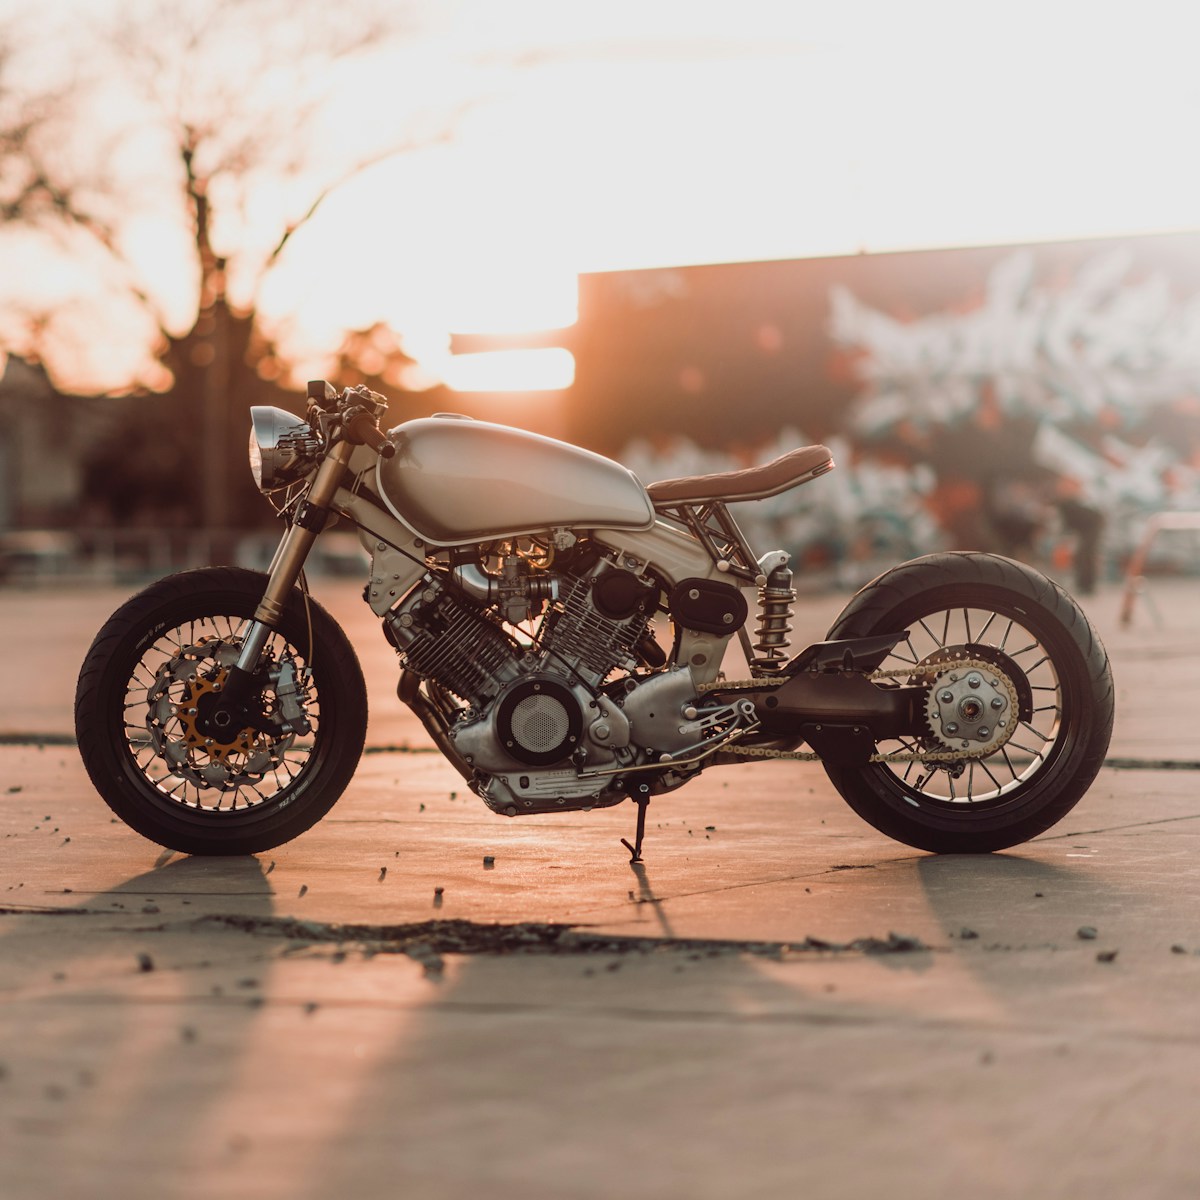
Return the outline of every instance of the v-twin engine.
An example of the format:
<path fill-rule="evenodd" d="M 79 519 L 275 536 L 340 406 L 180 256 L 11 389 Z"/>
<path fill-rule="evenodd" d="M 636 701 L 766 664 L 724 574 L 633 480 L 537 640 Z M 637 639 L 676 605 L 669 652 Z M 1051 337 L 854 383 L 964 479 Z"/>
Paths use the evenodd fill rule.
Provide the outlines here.
<path fill-rule="evenodd" d="M 622 772 L 678 755 L 739 718 L 724 709 L 698 710 L 692 678 L 687 668 L 634 674 L 636 667 L 656 659 L 650 623 L 658 602 L 658 584 L 593 552 L 579 555 L 568 571 L 527 576 L 523 590 L 473 566 L 428 575 L 385 619 L 407 669 L 462 701 L 445 731 L 450 748 L 472 773 L 473 786 L 494 810 L 508 815 L 595 807 L 616 803 L 626 795 Z M 545 607 L 536 635 L 522 642 L 503 623 L 500 613 L 514 614 L 521 608 Z"/>

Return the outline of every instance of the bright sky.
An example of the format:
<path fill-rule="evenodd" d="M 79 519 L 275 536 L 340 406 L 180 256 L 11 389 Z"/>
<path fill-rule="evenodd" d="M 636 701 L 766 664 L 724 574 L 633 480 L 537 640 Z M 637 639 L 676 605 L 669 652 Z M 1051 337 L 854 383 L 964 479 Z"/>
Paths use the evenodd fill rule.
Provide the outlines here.
<path fill-rule="evenodd" d="M 1200 226 L 1200 178 L 1194 129 L 1200 109 L 1200 8 L 1177 0 L 1105 3 L 1058 0 L 835 0 L 608 0 L 600 6 L 567 0 L 445 0 L 427 6 L 423 23 L 376 90 L 348 90 L 343 99 L 346 136 L 373 111 L 424 113 L 485 95 L 460 121 L 453 141 L 377 165 L 335 193 L 295 239 L 261 297 L 266 312 L 291 324 L 293 349 L 317 353 L 336 342 L 339 329 L 383 319 L 402 331 L 433 369 L 445 370 L 446 333 L 556 327 L 573 321 L 576 272 L 1145 232 Z M 51 10 L 102 6 L 112 0 L 45 0 Z M 561 356 L 545 370 L 570 373 Z"/>

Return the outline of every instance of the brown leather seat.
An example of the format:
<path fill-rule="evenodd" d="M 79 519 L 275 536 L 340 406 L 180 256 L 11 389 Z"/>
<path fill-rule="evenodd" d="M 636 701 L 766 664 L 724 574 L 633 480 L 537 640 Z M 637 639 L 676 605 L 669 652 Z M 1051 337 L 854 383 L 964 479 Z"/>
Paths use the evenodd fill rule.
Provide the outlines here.
<path fill-rule="evenodd" d="M 717 500 L 733 502 L 760 499 L 780 493 L 831 469 L 834 465 L 830 450 L 821 444 L 792 450 L 764 465 L 741 470 L 663 480 L 650 484 L 647 490 L 655 505 L 661 507 Z"/>

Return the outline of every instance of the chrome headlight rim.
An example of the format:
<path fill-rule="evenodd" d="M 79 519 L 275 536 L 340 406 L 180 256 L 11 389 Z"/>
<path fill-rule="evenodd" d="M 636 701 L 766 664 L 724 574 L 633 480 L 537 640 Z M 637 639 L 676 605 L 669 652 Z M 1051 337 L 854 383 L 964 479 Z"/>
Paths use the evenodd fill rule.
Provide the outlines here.
<path fill-rule="evenodd" d="M 311 468 L 311 458 L 300 451 L 316 437 L 307 423 L 285 410 L 269 406 L 255 406 L 250 409 L 251 425 L 248 443 L 248 460 L 256 488 L 267 494 L 288 487 L 303 478 Z"/>

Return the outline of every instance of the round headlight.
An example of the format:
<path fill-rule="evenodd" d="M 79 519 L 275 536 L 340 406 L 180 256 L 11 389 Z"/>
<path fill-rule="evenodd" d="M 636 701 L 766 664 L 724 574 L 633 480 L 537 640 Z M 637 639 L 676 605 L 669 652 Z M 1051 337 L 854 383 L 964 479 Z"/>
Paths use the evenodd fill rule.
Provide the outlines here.
<path fill-rule="evenodd" d="M 260 490 L 265 490 L 263 476 L 263 456 L 257 432 L 252 423 L 249 435 L 248 454 L 250 467 L 255 484 Z"/>
<path fill-rule="evenodd" d="M 304 476 L 311 467 L 311 460 L 305 452 L 312 444 L 312 431 L 304 421 L 282 409 L 266 406 L 251 407 L 251 429 L 248 446 L 250 467 L 257 487 L 264 492 L 269 492 L 288 486 Z"/>

